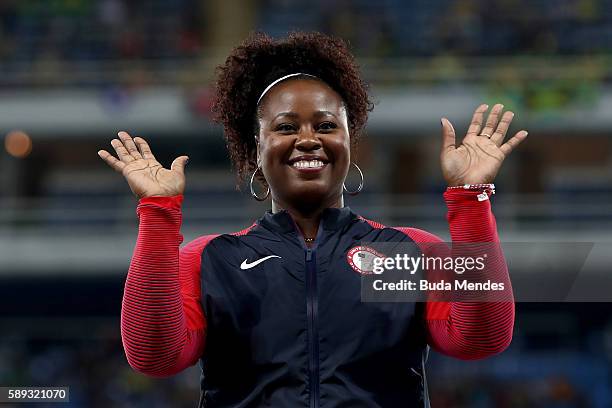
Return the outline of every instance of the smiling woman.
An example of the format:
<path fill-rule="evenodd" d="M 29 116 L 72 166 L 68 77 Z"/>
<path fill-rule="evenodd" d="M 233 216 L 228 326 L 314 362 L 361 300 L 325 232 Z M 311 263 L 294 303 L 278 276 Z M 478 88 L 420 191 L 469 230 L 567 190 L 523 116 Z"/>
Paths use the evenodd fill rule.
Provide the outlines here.
<path fill-rule="evenodd" d="M 244 178 L 257 168 L 256 143 L 260 130 L 262 110 L 270 99 L 268 94 L 275 89 L 280 82 L 284 83 L 292 79 L 313 79 L 338 95 L 344 108 L 347 130 L 352 142 L 356 143 L 367 120 L 368 112 L 374 108 L 353 56 L 342 40 L 317 33 L 294 33 L 286 39 L 275 41 L 263 34 L 254 34 L 230 53 L 224 65 L 219 67 L 216 85 L 216 96 L 213 108 L 216 120 L 224 125 L 229 153 L 239 177 Z M 265 178 L 260 176 L 260 181 L 265 183 Z"/>
<path fill-rule="evenodd" d="M 272 198 L 272 210 L 298 207 L 299 212 L 306 215 L 319 212 L 328 207 L 341 208 L 343 203 L 341 199 L 343 182 L 347 175 L 350 157 L 350 141 L 346 111 L 341 97 L 325 83 L 315 79 L 296 76 L 276 85 L 263 99 L 259 117 L 260 131 L 257 137 L 257 163 L 269 185 L 275 186 Z M 303 231 L 309 236 L 314 236 L 314 231 Z"/>
<path fill-rule="evenodd" d="M 363 407 L 430 406 L 424 365 L 430 348 L 460 359 L 479 359 L 502 352 L 511 341 L 515 307 L 502 250 L 491 252 L 479 279 L 500 282 L 509 290 L 503 300 L 486 302 L 362 302 L 361 294 L 362 275 L 367 272 L 356 254 L 375 251 L 361 243 L 407 243 L 418 249 L 412 256 L 446 257 L 452 254 L 437 236 L 412 227 L 388 227 L 362 217 L 343 204 L 343 185 L 351 162 L 351 147 L 357 140 L 371 106 L 355 62 L 344 42 L 316 33 L 297 33 L 278 41 L 256 34 L 237 47 L 219 69 L 214 107 L 215 118 L 224 125 L 228 149 L 239 178 L 263 183 L 271 200 L 271 210 L 240 232 L 202 236 L 181 248 L 181 216 L 187 156 L 178 157 L 167 170 L 158 163 L 146 141 L 123 132 L 111 142 L 118 158 L 103 150 L 98 155 L 123 175 L 138 198 L 139 235 L 126 282 L 122 311 L 122 338 L 128 362 L 135 370 L 153 376 L 171 376 L 200 361 L 202 373 L 200 406 L 215 407 L 255 406 L 291 407 L 348 406 Z M 444 194 L 449 210 L 447 216 L 453 242 L 500 243 L 489 199 L 494 192 L 492 182 L 507 154 L 527 136 L 522 130 L 503 144 L 513 113 L 496 104 L 484 122 L 487 105 L 481 105 L 474 113 L 470 127 L 461 144 L 456 144 L 454 128 L 443 118 L 441 168 L 449 187 Z"/>

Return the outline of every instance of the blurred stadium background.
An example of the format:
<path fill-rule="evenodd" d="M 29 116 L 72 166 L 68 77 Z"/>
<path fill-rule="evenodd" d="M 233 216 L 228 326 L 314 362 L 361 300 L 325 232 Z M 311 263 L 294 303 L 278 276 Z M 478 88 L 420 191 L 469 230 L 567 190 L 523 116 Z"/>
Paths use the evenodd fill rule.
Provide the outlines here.
<path fill-rule="evenodd" d="M 529 129 L 530 137 L 506 162 L 496 182 L 498 193 L 492 201 L 503 241 L 572 241 L 612 243 L 612 2 L 605 0 L 263 0 L 248 2 L 216 0 L 1 0 L 0 5 L 0 135 L 4 142 L 0 161 L 0 386 L 71 386 L 71 407 L 194 407 L 198 399 L 199 375 L 196 366 L 171 379 L 154 380 L 131 371 L 124 357 L 119 334 L 119 315 L 123 284 L 137 232 L 136 202 L 122 178 L 108 168 L 96 155 L 121 129 L 147 138 L 163 165 L 179 154 L 190 155 L 183 227 L 185 242 L 205 233 L 236 231 L 264 213 L 267 204 L 258 204 L 245 192 L 236 191 L 220 130 L 209 122 L 210 84 L 215 69 L 230 49 L 255 28 L 279 37 L 294 29 L 324 31 L 349 40 L 378 102 L 357 156 L 366 178 L 366 190 L 346 203 L 366 216 L 389 224 L 418 226 L 448 237 L 438 159 L 440 116 L 448 116 L 460 133 L 465 130 L 472 111 L 481 102 L 501 102 L 517 113 L 512 130 Z M 428 368 L 432 407 L 612 407 L 612 306 L 608 303 L 518 303 L 514 342 L 505 354 L 480 362 L 462 362 L 432 354 Z"/>

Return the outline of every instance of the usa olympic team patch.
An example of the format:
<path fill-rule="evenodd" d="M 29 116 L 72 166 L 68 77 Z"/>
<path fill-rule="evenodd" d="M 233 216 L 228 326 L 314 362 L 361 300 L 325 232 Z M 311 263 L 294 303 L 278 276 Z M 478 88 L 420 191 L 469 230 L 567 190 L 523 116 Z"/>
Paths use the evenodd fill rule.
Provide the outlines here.
<path fill-rule="evenodd" d="M 360 245 L 352 248 L 347 252 L 347 261 L 353 270 L 360 274 L 365 275 L 373 274 L 374 266 L 374 259 L 379 258 L 385 258 L 384 255 L 369 247 Z"/>

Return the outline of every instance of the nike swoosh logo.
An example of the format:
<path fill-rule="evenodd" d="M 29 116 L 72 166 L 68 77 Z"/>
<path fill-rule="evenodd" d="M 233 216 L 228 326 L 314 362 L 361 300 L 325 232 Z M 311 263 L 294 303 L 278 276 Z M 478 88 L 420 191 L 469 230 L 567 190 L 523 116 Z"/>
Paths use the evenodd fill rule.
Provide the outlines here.
<path fill-rule="evenodd" d="M 271 255 L 257 260 L 251 263 L 248 262 L 248 259 L 245 259 L 240 266 L 240 269 L 244 270 L 252 268 L 265 261 L 271 258 L 282 258 L 279 256 L 275 255 Z"/>

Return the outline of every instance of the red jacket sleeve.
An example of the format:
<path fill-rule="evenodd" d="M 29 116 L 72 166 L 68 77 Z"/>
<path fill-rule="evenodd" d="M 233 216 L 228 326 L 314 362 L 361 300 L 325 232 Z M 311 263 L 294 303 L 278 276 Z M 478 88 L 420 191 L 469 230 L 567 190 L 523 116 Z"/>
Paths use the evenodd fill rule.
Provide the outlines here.
<path fill-rule="evenodd" d="M 481 359 L 501 352 L 507 348 L 512 338 L 515 314 L 513 301 L 498 302 L 430 302 L 426 304 L 425 317 L 428 334 L 428 342 L 435 350 L 450 356 L 462 359 Z M 478 192 L 458 189 L 446 191 L 444 195 L 448 208 L 447 216 L 452 242 L 499 243 L 495 219 L 492 213 L 489 200 L 478 201 L 477 196 Z M 424 231 L 412 228 L 398 228 L 411 237 L 420 247 L 426 256 L 450 256 L 450 248 L 444 245 L 439 237 Z M 511 285 L 505 260 L 500 248 L 493 257 L 489 257 L 484 273 L 493 281 L 502 282 L 511 290 Z"/>
<path fill-rule="evenodd" d="M 140 200 L 137 211 L 140 220 L 138 237 L 126 280 L 121 313 L 121 337 L 128 362 L 134 370 L 155 377 L 165 377 L 173 375 L 196 363 L 204 350 L 206 323 L 200 300 L 200 273 L 201 253 L 204 247 L 215 236 L 204 236 L 179 249 L 183 238 L 180 233 L 182 196 L 168 197 L 153 197 Z"/>

